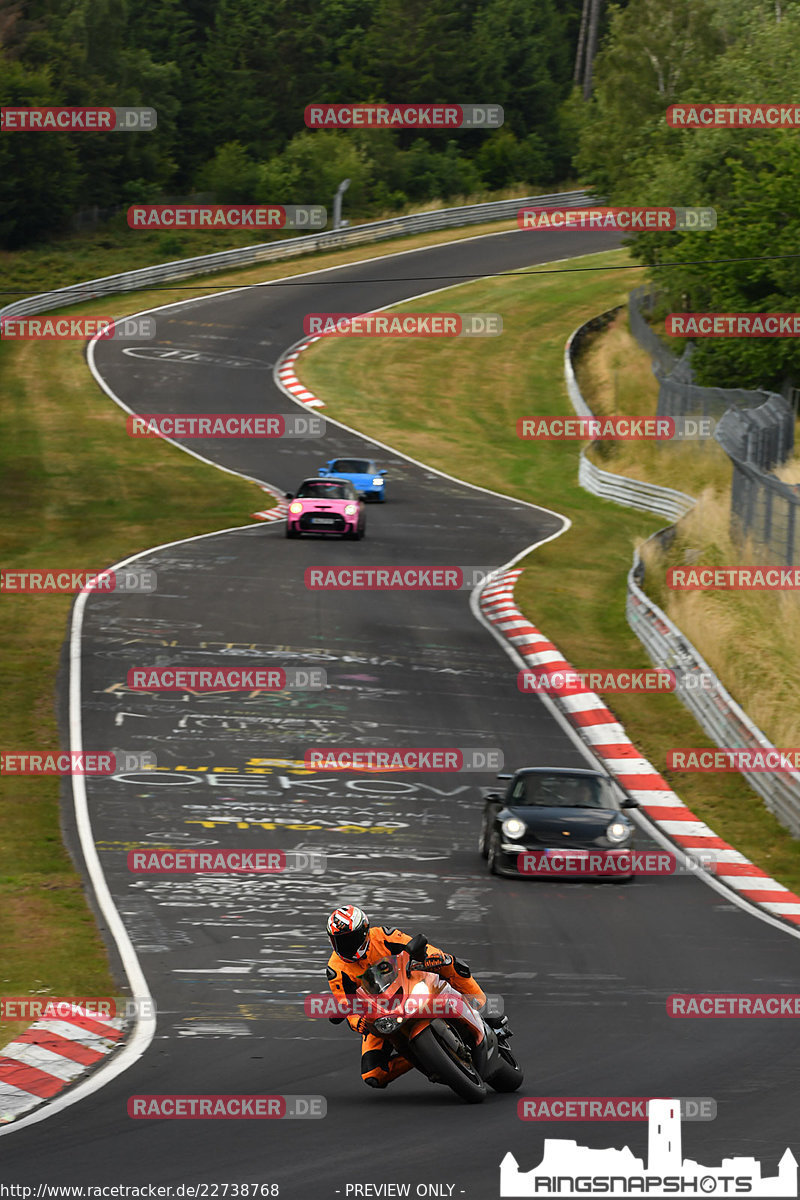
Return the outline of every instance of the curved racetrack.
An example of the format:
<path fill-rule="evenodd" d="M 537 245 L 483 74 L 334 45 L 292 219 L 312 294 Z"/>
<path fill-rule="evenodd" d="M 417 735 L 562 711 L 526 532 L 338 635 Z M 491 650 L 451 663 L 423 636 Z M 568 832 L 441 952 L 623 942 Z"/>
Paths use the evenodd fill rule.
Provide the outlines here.
<path fill-rule="evenodd" d="M 554 514 L 459 485 L 391 453 L 379 454 L 392 480 L 390 503 L 368 508 L 368 536 L 360 543 L 285 541 L 282 524 L 254 525 L 154 551 L 139 560 L 159 573 L 155 594 L 90 598 L 84 618 L 81 708 L 86 747 L 155 750 L 161 772 L 89 782 L 89 807 L 103 868 L 159 1009 L 156 1037 L 136 1065 L 85 1100 L 0 1138 L 0 1181 L 7 1183 L 278 1183 L 282 1198 L 344 1197 L 347 1183 L 453 1183 L 453 1196 L 497 1197 L 499 1160 L 510 1148 L 525 1169 L 539 1162 L 544 1135 L 646 1152 L 646 1124 L 534 1126 L 516 1119 L 516 1097 L 494 1096 L 472 1109 L 412 1073 L 383 1094 L 366 1090 L 359 1077 L 359 1041 L 345 1028 L 305 1019 L 301 996 L 325 989 L 326 911 L 347 899 L 363 905 L 376 923 L 396 923 L 466 957 L 487 990 L 504 994 L 529 1095 L 712 1096 L 720 1107 L 716 1122 L 683 1124 L 684 1151 L 709 1166 L 728 1155 L 755 1155 L 770 1174 L 796 1133 L 797 1031 L 791 1020 L 670 1021 L 664 1000 L 671 992 L 800 991 L 797 940 L 747 913 L 695 878 L 643 879 L 631 887 L 521 882 L 489 878 L 475 850 L 483 775 L 424 775 L 380 781 L 361 775 L 294 775 L 279 767 L 255 769 L 252 759 L 299 758 L 312 743 L 501 747 L 507 764 L 582 764 L 582 754 L 537 698 L 518 694 L 511 659 L 471 613 L 468 593 L 337 593 L 306 590 L 302 572 L 309 565 L 447 563 L 499 566 L 561 527 Z M 160 313 L 157 344 L 221 357 L 220 363 L 126 355 L 114 342 L 98 343 L 95 363 L 105 383 L 128 407 L 142 412 L 297 412 L 272 381 L 271 365 L 301 334 L 304 313 L 380 307 L 470 277 L 586 253 L 615 243 L 577 232 L 540 242 L 516 232 L 463 241 L 173 306 Z M 328 871 L 317 877 L 134 877 L 127 872 L 125 852 L 130 845 L 316 848 L 328 855 Z M 137 694 L 125 690 L 129 666 L 234 664 L 324 666 L 330 689 L 284 696 Z M 128 1096 L 143 1093 L 324 1094 L 329 1114 L 322 1121 L 134 1121 L 125 1116 Z M 191 448 L 229 468 L 288 489 L 334 454 L 368 454 L 368 442 L 332 426 L 324 443 L 190 442 Z"/>

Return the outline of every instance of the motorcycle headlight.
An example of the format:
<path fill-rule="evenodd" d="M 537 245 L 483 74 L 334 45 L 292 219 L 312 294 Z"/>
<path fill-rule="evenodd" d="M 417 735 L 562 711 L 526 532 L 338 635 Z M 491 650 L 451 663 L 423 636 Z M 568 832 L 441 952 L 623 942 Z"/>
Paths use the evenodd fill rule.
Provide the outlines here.
<path fill-rule="evenodd" d="M 392 1033 L 396 1030 L 398 1023 L 393 1017 L 379 1017 L 373 1023 L 373 1027 L 376 1032 L 384 1036 Z"/>
<path fill-rule="evenodd" d="M 411 988 L 411 994 L 416 995 L 429 995 L 429 990 L 428 986 L 424 981 L 419 981 Z"/>
<path fill-rule="evenodd" d="M 293 514 L 300 514 L 303 510 L 303 506 L 301 502 L 295 501 L 289 505 L 289 511 Z"/>
<path fill-rule="evenodd" d="M 358 506 L 355 504 L 346 504 L 344 511 L 345 515 L 350 516 L 355 515 L 358 511 Z"/>
<path fill-rule="evenodd" d="M 384 481 L 382 477 L 378 476 L 373 478 L 372 482 L 373 486 L 383 486 Z"/>
<path fill-rule="evenodd" d="M 526 831 L 526 826 L 523 821 L 516 817 L 512 817 L 505 820 L 502 824 L 502 831 L 505 836 L 512 839 L 519 839 L 523 837 Z"/>
<path fill-rule="evenodd" d="M 606 839 L 613 844 L 619 844 L 627 840 L 631 832 L 630 826 L 618 820 L 610 823 L 605 832 Z"/>

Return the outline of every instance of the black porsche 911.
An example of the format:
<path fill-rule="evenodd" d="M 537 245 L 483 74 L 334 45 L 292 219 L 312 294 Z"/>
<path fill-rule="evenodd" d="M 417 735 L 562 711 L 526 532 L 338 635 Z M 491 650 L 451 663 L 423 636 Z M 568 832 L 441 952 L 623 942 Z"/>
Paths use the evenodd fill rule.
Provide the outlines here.
<path fill-rule="evenodd" d="M 636 801 L 627 797 L 608 775 L 587 769 L 528 767 L 498 778 L 510 781 L 504 794 L 494 792 L 486 794 L 479 848 L 492 874 L 528 875 L 539 878 L 607 878 L 612 882 L 627 882 L 633 877 L 630 854 L 635 826 L 624 810 L 639 807 Z"/>

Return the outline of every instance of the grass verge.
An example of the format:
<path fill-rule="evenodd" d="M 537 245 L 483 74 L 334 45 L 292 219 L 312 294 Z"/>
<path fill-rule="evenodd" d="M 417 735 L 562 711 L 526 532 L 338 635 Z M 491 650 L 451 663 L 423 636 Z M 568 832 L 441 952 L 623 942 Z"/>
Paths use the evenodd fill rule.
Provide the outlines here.
<path fill-rule="evenodd" d="M 656 530 L 664 521 L 593 498 L 577 484 L 578 449 L 574 443 L 530 443 L 517 440 L 514 429 L 519 416 L 572 412 L 563 381 L 563 349 L 567 336 L 579 323 L 626 300 L 628 289 L 642 280 L 638 271 L 615 272 L 614 267 L 628 261 L 623 251 L 577 260 L 572 266 L 605 266 L 608 270 L 546 274 L 534 267 L 528 275 L 493 278 L 459 287 L 457 305 L 451 289 L 426 301 L 426 311 L 494 311 L 503 315 L 503 337 L 465 340 L 333 339 L 316 343 L 300 360 L 300 376 L 308 388 L 326 399 L 326 413 L 431 465 L 478 484 L 560 511 L 573 522 L 566 534 L 535 551 L 527 561 L 516 594 L 523 611 L 552 638 L 577 668 L 649 667 L 649 659 L 625 622 L 625 586 L 634 544 Z M 737 848 L 791 888 L 800 889 L 800 844 L 781 827 L 739 775 L 695 776 L 664 771 L 664 775 L 692 809 Z M 619 695 L 605 697 L 636 743 L 659 770 L 673 746 L 711 746 L 686 709 L 671 695 Z"/>

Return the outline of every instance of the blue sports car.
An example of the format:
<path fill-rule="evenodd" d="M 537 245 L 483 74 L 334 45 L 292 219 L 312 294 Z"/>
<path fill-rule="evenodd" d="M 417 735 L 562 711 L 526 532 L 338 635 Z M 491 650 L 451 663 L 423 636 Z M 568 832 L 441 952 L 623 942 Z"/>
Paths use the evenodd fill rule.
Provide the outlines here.
<path fill-rule="evenodd" d="M 367 499 L 374 499 L 380 502 L 385 502 L 385 479 L 386 471 L 377 469 L 375 462 L 371 460 L 351 458 L 340 458 L 329 461 L 317 474 L 321 477 L 332 475 L 350 480 L 360 495 Z"/>

